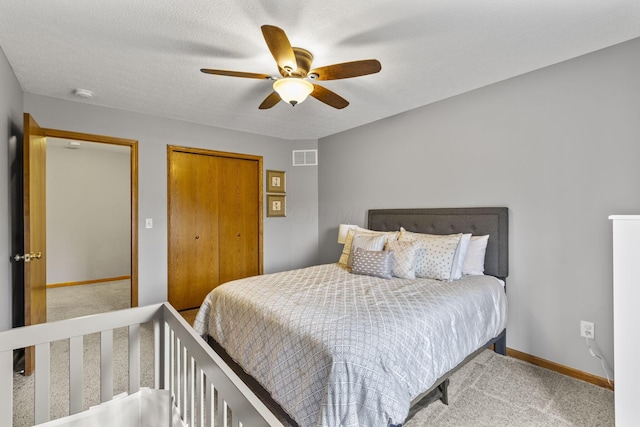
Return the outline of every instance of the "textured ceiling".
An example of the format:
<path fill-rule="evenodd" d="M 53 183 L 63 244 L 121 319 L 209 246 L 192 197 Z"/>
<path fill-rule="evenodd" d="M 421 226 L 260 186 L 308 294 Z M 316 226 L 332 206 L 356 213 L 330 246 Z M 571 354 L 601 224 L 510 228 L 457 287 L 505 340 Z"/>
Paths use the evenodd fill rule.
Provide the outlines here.
<path fill-rule="evenodd" d="M 25 92 L 288 139 L 316 139 L 387 117 L 640 36 L 640 0 L 397 0 L 393 1 L 363 0 L 310 2 L 271 0 L 246 1 L 214 0 L 119 0 L 97 1 L 75 0 L 5 0 L 0 3 L 0 44 Z M 376 58 L 383 66 L 379 74 L 321 83 L 350 101 L 349 107 L 338 111 L 312 98 L 295 107 L 281 102 L 270 110 L 258 110 L 258 106 L 271 91 L 271 82 L 202 74 L 200 67 L 273 74 L 278 70 L 259 29 L 265 23 L 285 29 L 292 45 L 306 48 L 314 54 L 314 67 L 355 60 Z M 88 89 L 96 94 L 86 101 L 71 95 L 74 88 Z"/>

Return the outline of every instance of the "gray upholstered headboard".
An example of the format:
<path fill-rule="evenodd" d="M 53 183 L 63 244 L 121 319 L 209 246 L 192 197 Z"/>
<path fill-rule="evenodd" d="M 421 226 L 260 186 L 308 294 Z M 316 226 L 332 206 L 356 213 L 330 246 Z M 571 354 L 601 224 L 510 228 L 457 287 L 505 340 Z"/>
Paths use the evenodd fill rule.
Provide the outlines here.
<path fill-rule="evenodd" d="M 508 277 L 508 207 L 488 207 L 484 208 L 438 208 L 416 209 L 376 209 L 368 211 L 368 229 L 383 231 L 394 231 L 399 230 L 401 226 L 409 231 L 432 234 L 471 233 L 475 235 L 490 235 L 485 256 L 485 274 L 503 278 Z"/>

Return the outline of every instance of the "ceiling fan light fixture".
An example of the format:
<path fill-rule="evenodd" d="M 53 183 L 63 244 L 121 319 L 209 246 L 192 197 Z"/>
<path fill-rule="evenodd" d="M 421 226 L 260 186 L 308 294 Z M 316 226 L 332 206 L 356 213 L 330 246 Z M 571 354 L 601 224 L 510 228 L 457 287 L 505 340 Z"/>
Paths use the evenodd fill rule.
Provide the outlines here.
<path fill-rule="evenodd" d="M 314 89 L 314 86 L 308 81 L 301 78 L 293 78 L 289 77 L 287 78 L 279 79 L 274 82 L 273 88 L 278 94 L 282 100 L 294 106 L 299 103 L 303 102 Z"/>

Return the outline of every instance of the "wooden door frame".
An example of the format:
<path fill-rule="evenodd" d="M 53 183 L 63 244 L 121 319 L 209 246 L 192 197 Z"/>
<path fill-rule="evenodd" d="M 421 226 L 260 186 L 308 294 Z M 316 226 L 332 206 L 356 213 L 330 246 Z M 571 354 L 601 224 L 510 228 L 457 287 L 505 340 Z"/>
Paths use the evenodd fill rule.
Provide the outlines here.
<path fill-rule="evenodd" d="M 131 272 L 130 289 L 131 307 L 138 307 L 138 141 L 136 140 L 84 133 L 67 131 L 47 128 L 42 128 L 45 137 L 49 137 L 90 142 L 123 146 L 130 148 L 130 206 L 131 210 L 130 227 Z"/>
<path fill-rule="evenodd" d="M 261 156 L 196 148 L 171 145 L 167 145 L 167 294 L 169 294 L 169 280 L 170 274 L 172 249 L 171 240 L 171 202 L 171 186 L 172 154 L 178 152 L 182 153 L 197 154 L 219 157 L 256 161 L 258 164 L 258 187 L 259 185 L 258 197 L 258 271 L 260 275 L 264 273 L 263 252 L 263 157 Z"/>

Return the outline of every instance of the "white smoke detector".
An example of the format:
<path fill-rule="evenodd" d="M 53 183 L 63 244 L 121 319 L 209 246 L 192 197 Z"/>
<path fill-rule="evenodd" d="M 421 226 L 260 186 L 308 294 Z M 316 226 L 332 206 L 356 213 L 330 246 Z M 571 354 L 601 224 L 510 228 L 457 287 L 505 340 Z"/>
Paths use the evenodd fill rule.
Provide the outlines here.
<path fill-rule="evenodd" d="M 83 89 L 77 88 L 79 89 L 74 89 L 72 93 L 73 93 L 74 96 L 86 99 L 89 99 L 93 97 L 93 92 L 85 89 Z"/>

